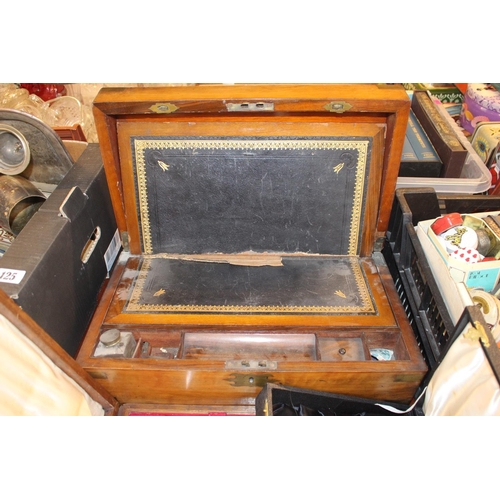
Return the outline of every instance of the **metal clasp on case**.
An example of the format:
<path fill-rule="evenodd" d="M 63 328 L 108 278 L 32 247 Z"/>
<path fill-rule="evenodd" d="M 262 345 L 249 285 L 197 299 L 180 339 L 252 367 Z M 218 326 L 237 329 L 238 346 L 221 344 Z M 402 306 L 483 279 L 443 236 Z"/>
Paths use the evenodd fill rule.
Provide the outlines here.
<path fill-rule="evenodd" d="M 259 111 L 257 112 L 264 111 L 274 111 L 274 103 L 267 103 L 263 102 L 251 103 L 246 102 L 244 103 L 230 103 L 226 104 L 227 110 L 230 112 L 252 112 Z"/>
<path fill-rule="evenodd" d="M 277 362 L 268 360 L 228 360 L 225 364 L 225 369 L 235 369 L 258 370 L 275 370 L 277 367 Z"/>

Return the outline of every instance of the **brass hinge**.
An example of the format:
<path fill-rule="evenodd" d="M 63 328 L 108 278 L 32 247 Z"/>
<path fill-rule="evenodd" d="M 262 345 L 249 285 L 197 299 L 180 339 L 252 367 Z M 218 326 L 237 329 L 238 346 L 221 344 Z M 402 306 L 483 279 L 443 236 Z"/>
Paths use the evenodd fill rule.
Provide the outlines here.
<path fill-rule="evenodd" d="M 332 102 L 327 104 L 323 107 L 328 111 L 338 113 L 342 113 L 352 108 L 352 105 L 346 102 Z"/>
<path fill-rule="evenodd" d="M 150 107 L 149 109 L 155 113 L 164 114 L 172 113 L 179 109 L 177 106 L 171 103 L 156 103 L 156 104 Z"/>

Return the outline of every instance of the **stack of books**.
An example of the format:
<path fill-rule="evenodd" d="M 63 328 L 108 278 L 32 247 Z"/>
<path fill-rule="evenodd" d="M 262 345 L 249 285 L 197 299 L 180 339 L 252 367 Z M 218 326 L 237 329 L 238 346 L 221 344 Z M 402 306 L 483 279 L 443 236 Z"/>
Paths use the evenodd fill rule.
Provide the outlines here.
<path fill-rule="evenodd" d="M 440 177 L 443 169 L 443 164 L 427 135 L 411 109 L 408 122 L 400 169 L 399 176 L 404 177 Z"/>
<path fill-rule="evenodd" d="M 406 139 L 401 161 L 399 177 L 421 177 L 460 178 L 463 170 L 468 153 L 453 128 L 438 109 L 435 103 L 427 91 L 417 90 L 412 92 L 411 108 L 406 135 Z"/>

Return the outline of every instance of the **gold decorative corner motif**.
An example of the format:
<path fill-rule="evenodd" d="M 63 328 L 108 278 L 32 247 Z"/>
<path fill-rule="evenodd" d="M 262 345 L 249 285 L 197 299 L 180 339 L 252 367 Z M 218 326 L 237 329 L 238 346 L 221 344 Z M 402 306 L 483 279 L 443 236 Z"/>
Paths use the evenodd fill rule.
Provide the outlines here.
<path fill-rule="evenodd" d="M 166 113 L 172 113 L 179 109 L 177 106 L 171 103 L 156 103 L 156 104 L 150 107 L 149 109 L 154 112 L 157 113 L 161 114 Z"/>
<path fill-rule="evenodd" d="M 346 296 L 342 291 L 338 290 L 334 292 L 334 294 L 342 298 L 346 298 Z"/>
<path fill-rule="evenodd" d="M 340 101 L 342 102 L 332 102 L 325 105 L 324 108 L 328 111 L 338 113 L 342 113 L 352 108 L 352 105 L 346 102 Z"/>
<path fill-rule="evenodd" d="M 344 167 L 344 163 L 339 163 L 337 166 L 333 167 L 334 172 L 338 174 L 342 169 Z"/>
<path fill-rule="evenodd" d="M 155 297 L 157 297 L 165 294 L 166 293 L 164 289 L 162 288 L 160 289 L 156 292 L 154 294 Z"/>
<path fill-rule="evenodd" d="M 163 171 L 167 171 L 169 168 L 171 166 L 162 161 L 158 160 L 158 164 L 162 169 Z"/>

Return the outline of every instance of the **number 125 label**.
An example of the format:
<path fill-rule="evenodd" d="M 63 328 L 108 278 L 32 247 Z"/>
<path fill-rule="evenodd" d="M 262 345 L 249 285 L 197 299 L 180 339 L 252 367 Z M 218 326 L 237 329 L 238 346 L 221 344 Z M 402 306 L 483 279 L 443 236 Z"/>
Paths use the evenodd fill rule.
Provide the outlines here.
<path fill-rule="evenodd" d="M 19 284 L 23 278 L 27 271 L 8 269 L 4 268 L 0 268 L 0 282 L 4 283 Z"/>

